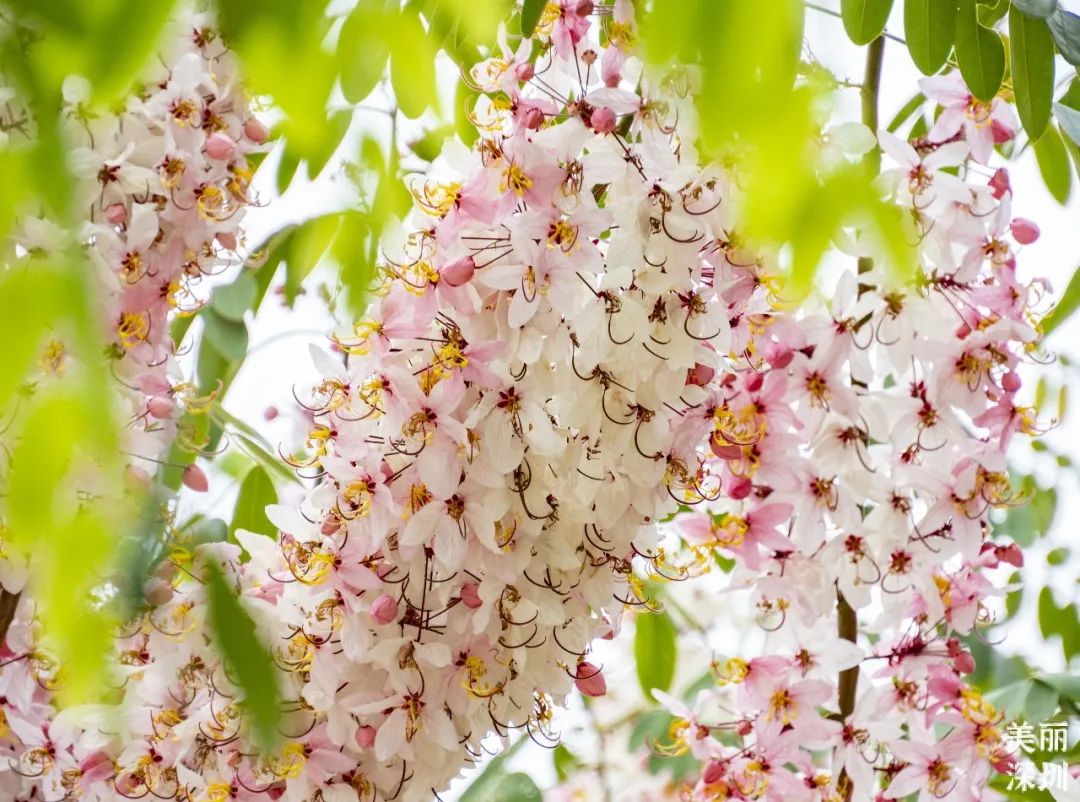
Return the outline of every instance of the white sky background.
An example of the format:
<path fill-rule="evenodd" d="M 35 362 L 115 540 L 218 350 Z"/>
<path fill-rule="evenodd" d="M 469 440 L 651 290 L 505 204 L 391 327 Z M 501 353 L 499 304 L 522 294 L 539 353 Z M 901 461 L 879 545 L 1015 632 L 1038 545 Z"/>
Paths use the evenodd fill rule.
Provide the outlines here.
<path fill-rule="evenodd" d="M 301 396 L 318 379 L 308 357 L 309 344 L 326 345 L 326 334 L 334 325 L 313 293 L 300 297 L 292 311 L 270 297 L 257 317 L 249 320 L 250 352 L 225 401 L 228 410 L 258 428 L 272 444 L 295 444 L 297 429 L 292 392 L 294 385 Z M 1080 187 L 1075 179 L 1069 205 L 1059 206 L 1044 188 L 1030 147 L 1018 161 L 1009 165 L 1014 197 L 1013 214 L 1035 220 L 1043 233 L 1037 242 L 1024 248 L 1017 259 L 1022 277 L 1046 276 L 1059 294 L 1080 262 Z M 1041 463 L 1037 474 L 1044 486 L 1057 485 L 1059 500 L 1053 532 L 1025 551 L 1028 591 L 1020 616 L 1012 623 L 1004 649 L 1023 653 L 1031 664 L 1047 672 L 1064 669 L 1059 643 L 1045 644 L 1039 635 L 1035 607 L 1037 591 L 1048 575 L 1044 556 L 1052 547 L 1080 545 L 1072 523 L 1080 513 L 1076 473 Z M 340 204 L 347 195 L 343 178 L 328 182 L 325 175 L 318 181 L 296 187 L 264 208 L 250 209 L 246 221 L 249 242 L 259 242 L 262 233 Z M 806 15 L 806 33 L 811 53 L 840 79 L 861 83 L 865 50 L 848 42 L 839 19 L 808 8 Z M 698 675 L 712 648 L 729 655 L 746 636 L 745 603 L 733 596 L 722 602 L 725 622 L 706 644 L 699 638 L 686 641 L 677 683 Z M 911 97 L 920 76 L 902 44 L 887 40 L 880 104 L 882 126 Z M 630 627 L 616 644 L 602 643 L 595 658 L 604 663 L 609 688 L 637 685 L 634 669 L 628 658 Z M 209 500 L 215 513 L 228 518 L 238 487 L 226 476 L 214 470 L 209 498 L 185 499 L 185 507 L 205 509 Z M 513 759 L 511 766 L 527 772 L 543 786 L 555 780 L 548 753 L 530 744 Z M 1075 414 L 1046 437 L 1053 451 L 1069 455 L 1080 464 L 1079 424 Z M 1080 313 L 1051 337 L 1046 346 L 1080 362 Z M 1075 553 L 1067 565 L 1053 569 L 1052 581 L 1059 604 L 1078 599 L 1077 560 Z M 359 112 L 353 133 L 363 130 L 389 141 L 389 122 L 385 114 Z M 858 89 L 842 89 L 837 121 L 859 118 Z M 557 721 L 572 747 L 584 713 L 580 705 Z M 903 36 L 902 2 L 897 2 L 887 31 Z M 457 71 L 449 66 L 438 73 L 450 99 Z M 694 610 L 717 610 L 717 599 L 687 598 Z M 414 138 L 421 128 L 410 123 L 399 134 L 399 142 Z M 265 422 L 262 412 L 272 405 L 283 413 L 276 421 Z M 1080 13 L 1080 0 L 1060 0 L 1060 6 Z M 261 175 L 263 197 L 270 197 L 272 181 Z M 597 706 L 597 713 L 612 719 L 619 713 Z M 821 5 L 838 9 L 839 0 L 818 0 Z M 374 97 L 367 102 L 387 106 L 390 99 Z M 1030 456 L 1021 452 L 1016 461 L 1029 466 Z M 448 798 L 455 798 L 464 785 L 459 781 Z M 430 111 L 424 122 L 437 124 L 438 118 Z M 1068 73 L 1059 66 L 1059 79 Z"/>

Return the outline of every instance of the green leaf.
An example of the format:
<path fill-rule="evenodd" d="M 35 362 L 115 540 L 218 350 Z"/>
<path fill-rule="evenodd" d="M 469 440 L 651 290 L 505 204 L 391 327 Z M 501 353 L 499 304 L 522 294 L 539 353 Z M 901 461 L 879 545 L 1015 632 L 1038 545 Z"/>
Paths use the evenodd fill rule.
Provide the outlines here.
<path fill-rule="evenodd" d="M 1060 547 L 1050 551 L 1047 555 L 1047 563 L 1052 566 L 1059 566 L 1063 564 L 1068 560 L 1070 552 L 1068 548 L 1064 547 Z"/>
<path fill-rule="evenodd" d="M 292 236 L 288 241 L 288 251 L 286 259 L 285 299 L 287 303 L 292 304 L 299 293 L 303 282 L 317 265 L 330 247 L 340 228 L 342 219 L 341 215 L 329 214 L 306 221 Z"/>
<path fill-rule="evenodd" d="M 251 309 L 256 299 L 258 287 L 254 278 L 247 269 L 243 269 L 233 282 L 215 288 L 213 294 L 213 309 L 219 315 L 230 321 L 238 322 L 243 320 L 245 312 Z"/>
<path fill-rule="evenodd" d="M 1048 315 L 1042 318 L 1042 335 L 1046 336 L 1057 327 L 1062 325 L 1080 306 L 1080 268 L 1073 273 L 1065 290 L 1057 304 Z"/>
<path fill-rule="evenodd" d="M 532 35 L 539 21 L 543 11 L 547 3 L 547 0 L 524 0 L 520 19 L 522 36 L 528 37 Z"/>
<path fill-rule="evenodd" d="M 1054 84 L 1054 45 L 1048 26 L 1044 20 L 1029 16 L 1014 8 L 1009 13 L 1010 50 L 1012 79 L 1018 113 L 1025 130 L 1032 141 L 1038 139 L 1046 129 L 1050 118 Z"/>
<path fill-rule="evenodd" d="M 563 782 L 575 771 L 582 765 L 582 761 L 576 756 L 563 744 L 563 743 L 559 743 L 555 748 L 552 753 L 555 772 L 559 782 Z"/>
<path fill-rule="evenodd" d="M 258 534 L 273 536 L 277 530 L 270 522 L 265 513 L 266 506 L 277 503 L 277 493 L 269 474 L 261 466 L 255 466 L 247 474 L 242 483 L 236 503 L 230 528 L 230 532 L 234 537 L 237 530 L 242 529 Z"/>
<path fill-rule="evenodd" d="M 1054 114 L 1057 119 L 1062 131 L 1075 143 L 1080 145 L 1080 112 L 1062 103 L 1058 102 L 1053 104 L 1053 108 Z"/>
<path fill-rule="evenodd" d="M 1034 142 L 1033 149 L 1041 176 L 1048 191 L 1058 203 L 1064 205 L 1069 200 L 1072 184 L 1072 174 L 1068 153 L 1057 127 L 1052 125 Z"/>
<path fill-rule="evenodd" d="M 502 777 L 492 790 L 488 799 L 500 802 L 542 802 L 543 795 L 533 779 L 523 772 L 514 772 Z"/>
<path fill-rule="evenodd" d="M 1080 16 L 1059 8 L 1047 19 L 1054 40 L 1060 53 L 1068 63 L 1075 67 L 1080 65 Z"/>
<path fill-rule="evenodd" d="M 976 10 L 976 0 L 959 0 L 955 49 L 961 73 L 970 91 L 980 100 L 988 102 L 994 98 L 1003 80 L 1005 69 L 1005 59 L 1004 46 L 999 35 L 979 23 Z"/>
<path fill-rule="evenodd" d="M 957 0 L 905 0 L 904 11 L 904 21 L 905 37 L 910 55 L 917 68 L 926 75 L 937 73 L 945 63 L 952 49 L 955 38 L 957 14 Z"/>
<path fill-rule="evenodd" d="M 460 798 L 460 802 L 487 802 L 498 798 L 492 796 L 493 790 L 506 775 L 505 766 L 508 760 L 514 756 L 525 744 L 531 742 L 528 737 L 522 736 L 515 741 L 506 749 L 487 762 L 485 766 L 465 790 Z"/>
<path fill-rule="evenodd" d="M 416 13 L 405 10 L 400 15 L 395 26 L 395 32 L 391 44 L 392 49 L 390 71 L 392 87 L 397 104 L 404 115 L 411 118 L 419 118 L 435 99 L 436 76 L 435 71 L 435 48 L 426 33 L 419 17 Z"/>
<path fill-rule="evenodd" d="M 251 717 L 252 731 L 256 741 L 262 748 L 267 748 L 275 741 L 280 714 L 280 695 L 275 669 L 269 651 L 258 636 L 254 622 L 227 581 L 220 567 L 208 562 L 204 573 L 209 603 L 209 620 L 215 643 L 229 671 L 243 695 L 242 703 Z"/>
<path fill-rule="evenodd" d="M 203 343 L 208 345 L 222 357 L 229 361 L 241 361 L 247 352 L 248 338 L 246 326 L 243 322 L 230 320 L 218 315 L 212 306 L 203 312 L 204 332 Z"/>
<path fill-rule="evenodd" d="M 1003 18 L 1010 8 L 1010 4 L 1009 0 L 978 0 L 977 13 L 978 21 L 983 25 L 991 29 Z"/>
<path fill-rule="evenodd" d="M 1059 693 L 1053 688 L 1038 680 L 1033 680 L 1027 694 L 1024 704 L 1024 713 L 1027 720 L 1035 722 L 1048 721 L 1057 709 Z"/>
<path fill-rule="evenodd" d="M 893 0 L 841 0 L 841 14 L 845 30 L 852 42 L 858 45 L 866 45 L 879 37 L 884 30 L 892 5 Z"/>
<path fill-rule="evenodd" d="M 347 101 L 357 103 L 363 101 L 373 90 L 385 73 L 389 54 L 389 45 L 387 39 L 379 33 L 387 23 L 382 9 L 374 8 L 370 2 L 360 2 L 347 17 L 340 32 L 336 54 L 341 90 Z"/>
<path fill-rule="evenodd" d="M 664 612 L 659 613 L 642 613 L 635 619 L 635 631 L 634 651 L 637 674 L 642 691 L 648 699 L 653 700 L 652 689 L 667 691 L 670 687 L 675 671 L 677 631 L 669 616 Z"/>
<path fill-rule="evenodd" d="M 917 92 L 894 116 L 887 126 L 889 132 L 894 133 L 918 111 L 926 101 L 926 99 L 922 92 Z"/>
<path fill-rule="evenodd" d="M 1012 0 L 1012 7 L 1018 9 L 1028 15 L 1045 19 L 1052 15 L 1057 10 L 1058 4 L 1057 0 Z"/>

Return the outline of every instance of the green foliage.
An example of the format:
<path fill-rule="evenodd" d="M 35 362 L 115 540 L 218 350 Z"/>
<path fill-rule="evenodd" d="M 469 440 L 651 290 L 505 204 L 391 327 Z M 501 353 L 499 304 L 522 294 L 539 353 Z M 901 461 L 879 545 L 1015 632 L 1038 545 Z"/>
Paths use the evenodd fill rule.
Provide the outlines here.
<path fill-rule="evenodd" d="M 1044 638 L 1048 639 L 1056 635 L 1061 638 L 1063 652 L 1066 660 L 1070 660 L 1080 652 L 1080 613 L 1075 602 L 1062 607 L 1057 606 L 1050 587 L 1043 587 L 1038 598 L 1038 616 L 1040 630 Z"/>
<path fill-rule="evenodd" d="M 1024 128 L 1032 140 L 1038 139 L 1046 129 L 1050 117 L 1054 85 L 1054 47 L 1049 28 L 1045 20 L 1030 16 L 1014 8 L 1009 13 L 1010 50 L 1012 79 L 1018 113 Z"/>
<path fill-rule="evenodd" d="M 841 0 L 841 14 L 845 30 L 852 41 L 858 45 L 867 45 L 883 33 L 894 0 Z"/>
<path fill-rule="evenodd" d="M 1074 272 L 1065 290 L 1061 294 L 1057 304 L 1054 308 L 1042 321 L 1042 328 L 1044 335 L 1049 335 L 1074 313 L 1080 305 L 1080 269 Z"/>
<path fill-rule="evenodd" d="M 1004 46 L 999 35 L 979 22 L 976 9 L 976 0 L 959 0 L 955 49 L 961 73 L 971 92 L 980 100 L 987 102 L 993 99 L 1001 85 L 1005 70 L 1005 59 Z"/>
<path fill-rule="evenodd" d="M 520 30 L 523 36 L 530 36 L 536 28 L 544 8 L 546 5 L 547 0 L 524 0 L 523 7 L 520 18 Z"/>
<path fill-rule="evenodd" d="M 957 0 L 905 0 L 904 9 L 904 27 L 906 43 L 913 61 L 918 69 L 926 75 L 931 75 L 939 71 L 946 62 L 952 49 L 955 38 L 957 11 Z"/>
<path fill-rule="evenodd" d="M 1070 197 L 1073 179 L 1068 150 L 1056 125 L 1049 125 L 1043 135 L 1034 142 L 1033 148 L 1039 170 L 1044 183 L 1051 196 L 1059 203 L 1064 205 Z"/>
<path fill-rule="evenodd" d="M 1059 8 L 1048 17 L 1048 23 L 1054 40 L 1060 53 L 1068 63 L 1075 67 L 1080 65 L 1080 16 Z"/>
<path fill-rule="evenodd" d="M 652 689 L 664 691 L 668 690 L 674 677 L 677 655 L 677 631 L 669 616 L 665 612 L 657 613 L 641 613 L 635 620 L 635 636 L 634 647 L 635 665 L 640 686 L 647 699 L 653 700 Z"/>
<path fill-rule="evenodd" d="M 257 534 L 272 535 L 276 531 L 265 514 L 266 506 L 277 503 L 277 493 L 272 480 L 266 469 L 256 465 L 247 474 L 242 482 L 234 510 L 230 527 L 230 532 L 234 537 L 237 530 L 243 529 Z"/>
<path fill-rule="evenodd" d="M 257 633 L 255 624 L 228 583 L 221 569 L 214 564 L 207 564 L 203 574 L 206 584 L 209 603 L 209 620 L 215 643 L 233 679 L 243 694 L 242 704 L 251 718 L 251 730 L 256 743 L 262 748 L 267 749 L 272 746 L 278 735 L 277 726 L 281 716 L 280 693 L 274 668 L 269 652 Z"/>
<path fill-rule="evenodd" d="M 556 773 L 557 779 L 561 782 L 565 781 L 571 774 L 582 766 L 581 760 L 568 749 L 565 744 L 559 743 L 552 752 L 553 764 Z"/>
<path fill-rule="evenodd" d="M 489 799 L 504 802 L 541 802 L 543 795 L 533 779 L 529 775 L 522 772 L 514 772 L 501 777 L 493 787 Z"/>
<path fill-rule="evenodd" d="M 1012 0 L 1012 7 L 1028 15 L 1045 19 L 1054 13 L 1057 9 L 1058 5 L 1057 0 Z"/>

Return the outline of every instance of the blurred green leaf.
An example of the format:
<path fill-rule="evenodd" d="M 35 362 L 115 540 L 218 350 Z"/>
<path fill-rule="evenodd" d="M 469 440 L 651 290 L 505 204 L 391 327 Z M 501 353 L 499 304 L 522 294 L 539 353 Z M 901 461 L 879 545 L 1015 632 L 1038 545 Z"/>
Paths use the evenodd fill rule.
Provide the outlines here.
<path fill-rule="evenodd" d="M 991 101 L 1001 85 L 1005 70 L 1005 55 L 1002 40 L 996 32 L 980 24 L 977 17 L 976 0 L 959 0 L 955 49 L 961 73 L 968 87 L 976 98 L 985 102 Z"/>
<path fill-rule="evenodd" d="M 1068 548 L 1064 547 L 1060 547 L 1050 551 L 1047 555 L 1047 563 L 1052 566 L 1059 566 L 1063 564 L 1068 560 L 1070 552 Z"/>
<path fill-rule="evenodd" d="M 504 776 L 494 786 L 488 799 L 503 802 L 542 802 L 543 795 L 533 779 L 527 774 L 520 772 L 514 772 Z"/>
<path fill-rule="evenodd" d="M 1073 275 L 1055 307 L 1042 321 L 1042 330 L 1045 336 L 1052 332 L 1073 314 L 1080 305 L 1080 268 Z"/>
<path fill-rule="evenodd" d="M 921 91 L 915 94 L 897 112 L 887 126 L 888 131 L 894 133 L 918 111 L 922 107 L 926 100 Z"/>
<path fill-rule="evenodd" d="M 486 802 L 499 798 L 492 796 L 493 790 L 506 774 L 505 768 L 506 764 L 525 744 L 531 742 L 528 737 L 523 736 L 519 738 L 491 759 L 487 761 L 485 766 L 464 791 L 460 798 L 460 802 Z"/>
<path fill-rule="evenodd" d="M 1034 141 L 1033 148 L 1040 174 L 1049 193 L 1060 204 L 1064 205 L 1069 199 L 1073 181 L 1073 172 L 1070 168 L 1070 159 L 1064 142 L 1056 126 L 1050 125 L 1038 139 Z"/>
<path fill-rule="evenodd" d="M 239 322 L 243 320 L 245 312 L 252 308 L 256 300 L 258 289 L 256 281 L 249 271 L 243 269 L 233 282 L 216 287 L 213 292 L 213 311 L 229 321 Z"/>
<path fill-rule="evenodd" d="M 945 63 L 952 49 L 955 39 L 957 12 L 957 0 L 905 0 L 904 9 L 904 27 L 906 43 L 913 61 L 918 69 L 926 75 L 936 74 Z"/>
<path fill-rule="evenodd" d="M 280 719 L 280 696 L 275 669 L 269 651 L 257 635 L 255 624 L 218 566 L 207 562 L 204 573 L 209 604 L 209 621 L 216 645 L 229 671 L 243 695 L 242 703 L 251 717 L 252 732 L 257 744 L 264 749 L 269 748 L 277 738 L 277 726 Z"/>
<path fill-rule="evenodd" d="M 419 17 L 416 13 L 405 10 L 397 17 L 391 41 L 391 56 L 390 75 L 395 98 L 402 113 L 411 118 L 418 118 L 436 99 L 435 89 L 436 85 L 435 63 L 436 49 L 427 35 Z"/>
<path fill-rule="evenodd" d="M 1075 67 L 1080 65 L 1080 16 L 1067 11 L 1059 7 L 1047 20 L 1054 40 L 1060 53 L 1068 63 Z"/>
<path fill-rule="evenodd" d="M 528 37 L 532 35 L 541 17 L 543 11 L 547 3 L 547 0 L 524 0 L 521 13 L 520 22 L 520 29 L 523 36 Z"/>
<path fill-rule="evenodd" d="M 978 0 L 977 12 L 978 20 L 981 24 L 989 28 L 993 27 L 1003 18 L 1010 8 L 1010 0 Z"/>
<path fill-rule="evenodd" d="M 341 215 L 330 214 L 308 220 L 294 232 L 288 242 L 286 258 L 285 298 L 287 303 L 292 304 L 300 291 L 302 283 L 319 263 L 330 247 L 341 226 Z"/>
<path fill-rule="evenodd" d="M 258 534 L 273 536 L 277 530 L 270 522 L 266 515 L 265 510 L 268 505 L 277 503 L 277 493 L 272 480 L 266 470 L 257 465 L 250 470 L 242 482 L 234 510 L 229 532 L 235 537 L 236 530 L 242 529 Z"/>
<path fill-rule="evenodd" d="M 1059 695 L 1057 691 L 1048 685 L 1038 680 L 1032 680 L 1024 704 L 1025 717 L 1031 722 L 1043 722 L 1051 718 L 1057 708 Z"/>
<path fill-rule="evenodd" d="M 386 23 L 386 15 L 394 12 L 379 7 L 369 0 L 362 0 L 350 13 L 342 26 L 337 48 L 337 62 L 342 92 L 349 103 L 359 103 L 369 95 L 385 73 L 390 50 L 387 39 L 376 34 Z"/>
<path fill-rule="evenodd" d="M 577 757 L 566 747 L 564 743 L 559 743 L 552 752 L 553 764 L 557 778 L 562 783 L 582 765 L 582 761 Z"/>
<path fill-rule="evenodd" d="M 841 12 L 843 24 L 849 38 L 857 45 L 867 45 L 883 33 L 894 0 L 840 0 Z"/>
<path fill-rule="evenodd" d="M 653 700 L 652 689 L 658 689 L 665 692 L 669 689 L 674 676 L 677 653 L 677 630 L 666 612 L 642 613 L 635 618 L 635 628 L 634 655 L 639 684 L 647 699 Z"/>
<path fill-rule="evenodd" d="M 1045 20 L 1030 16 L 1014 8 L 1009 13 L 1010 52 L 1012 80 L 1019 117 L 1030 139 L 1037 140 L 1045 131 L 1050 118 L 1054 84 L 1054 44 Z"/>
<path fill-rule="evenodd" d="M 1045 19 L 1051 15 L 1057 9 L 1058 5 L 1057 0 L 1012 0 L 1012 7 L 1013 7 L 1028 15 Z"/>
<path fill-rule="evenodd" d="M 200 313 L 204 326 L 203 344 L 208 345 L 221 356 L 229 361 L 241 361 L 247 352 L 248 338 L 246 324 L 241 321 L 227 319 L 218 314 L 212 306 Z"/>

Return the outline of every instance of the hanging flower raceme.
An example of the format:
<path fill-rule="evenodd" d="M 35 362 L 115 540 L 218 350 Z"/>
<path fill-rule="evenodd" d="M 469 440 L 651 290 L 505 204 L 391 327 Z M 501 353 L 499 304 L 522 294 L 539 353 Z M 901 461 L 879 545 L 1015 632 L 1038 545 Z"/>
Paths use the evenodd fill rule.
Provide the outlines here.
<path fill-rule="evenodd" d="M 1011 136 L 1011 113 L 1001 100 L 975 109 L 980 116 L 963 129 L 954 96 L 974 104 L 955 76 L 927 81 L 927 94 L 948 106 L 928 138 L 909 143 L 882 132 L 881 147 L 898 168 L 887 167 L 882 184 L 914 220 L 920 266 L 914 281 L 899 282 L 882 267 L 856 274 L 855 265 L 837 280 L 829 306 L 803 309 L 796 329 L 785 316 L 762 316 L 752 342 L 750 367 L 725 380 L 723 412 L 717 415 L 709 467 L 732 492 L 672 525 L 691 555 L 715 552 L 736 562 L 731 586 L 748 588 L 761 626 L 769 631 L 765 655 L 718 658 L 716 701 L 732 719 L 698 722 L 708 732 L 734 728 L 745 735 L 735 747 L 710 737 L 691 746 L 706 764 L 701 777 L 684 791 L 688 799 L 839 800 L 902 799 L 920 788 L 927 799 L 979 799 L 992 773 L 1012 771 L 1016 761 L 1002 736 L 1004 715 L 965 681 L 975 662 L 959 640 L 992 623 L 992 598 L 1004 594 L 983 571 L 1023 562 L 1017 546 L 990 540 L 990 511 L 1025 502 L 1010 485 L 1004 456 L 1014 434 L 1038 434 L 1034 412 L 1019 401 L 1019 367 L 1035 350 L 1034 310 L 1046 286 L 1017 276 L 1017 255 L 1038 228 L 1011 215 L 1011 192 L 1003 169 L 989 181 L 968 162 L 986 163 L 994 135 Z M 841 638 L 803 635 L 823 622 Z M 818 750 L 832 752 L 831 765 L 812 760 Z M 859 632 L 873 633 L 873 645 L 862 646 Z"/>

